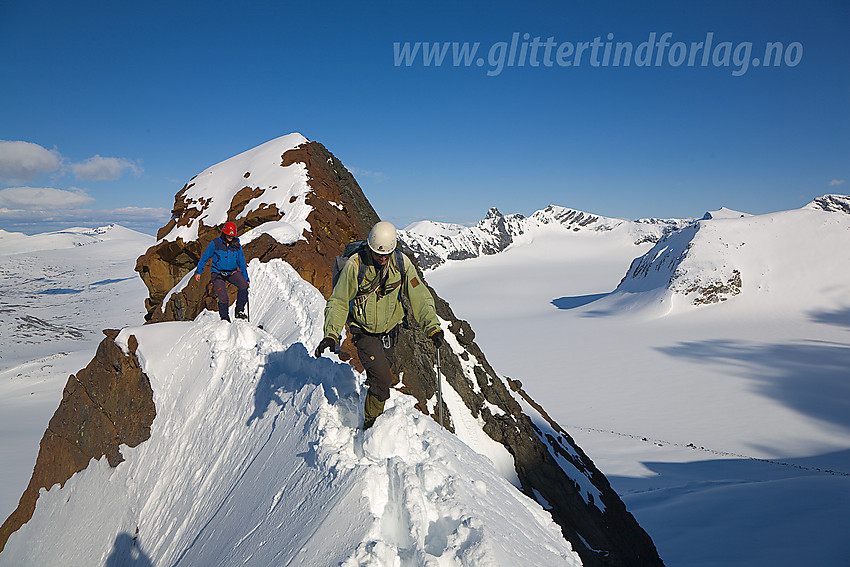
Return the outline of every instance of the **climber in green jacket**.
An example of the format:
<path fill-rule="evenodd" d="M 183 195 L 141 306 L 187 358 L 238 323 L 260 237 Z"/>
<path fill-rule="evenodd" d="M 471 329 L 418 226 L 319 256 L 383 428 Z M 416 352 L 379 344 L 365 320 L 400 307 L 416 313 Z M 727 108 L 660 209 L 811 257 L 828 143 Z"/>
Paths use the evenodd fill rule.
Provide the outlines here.
<path fill-rule="evenodd" d="M 397 239 L 395 226 L 388 222 L 378 222 L 372 229 L 363 248 L 348 258 L 328 300 L 324 314 L 324 336 L 314 354 L 319 358 L 325 349 L 334 348 L 346 323 L 367 376 L 366 383 L 368 387 L 364 411 L 364 429 L 371 427 L 382 412 L 396 378 L 392 372 L 393 353 L 404 311 L 401 301 L 401 293 L 409 299 L 414 317 L 437 347 L 443 344 L 443 334 L 436 312 L 434 298 L 421 280 L 408 257 L 396 249 Z M 367 268 L 361 273 L 361 264 Z"/>

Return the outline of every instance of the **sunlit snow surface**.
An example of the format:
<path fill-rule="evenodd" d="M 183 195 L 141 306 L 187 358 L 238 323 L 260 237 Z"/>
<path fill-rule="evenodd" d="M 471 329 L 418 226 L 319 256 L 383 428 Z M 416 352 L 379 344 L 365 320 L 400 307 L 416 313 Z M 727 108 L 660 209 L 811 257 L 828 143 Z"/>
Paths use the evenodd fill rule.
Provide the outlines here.
<path fill-rule="evenodd" d="M 657 243 L 654 254 L 669 246 L 688 253 L 681 264 L 651 263 L 644 281 L 627 281 L 614 293 L 634 258 L 654 248 L 611 233 L 574 233 L 551 226 L 523 234 L 504 253 L 447 264 L 425 274 L 431 284 L 476 331 L 476 340 L 498 373 L 522 380 L 525 389 L 570 433 L 606 475 L 655 542 L 667 566 L 848 565 L 850 549 L 850 395 L 850 214 L 805 209 L 757 216 L 723 213 Z M 741 272 L 742 292 L 714 305 L 693 305 L 691 296 L 671 291 L 666 284 L 673 277 L 680 282 L 726 278 L 734 268 Z"/>
<path fill-rule="evenodd" d="M 40 496 L 34 518 L 11 538 L 0 558 L 0 565 L 97 565 L 134 557 L 159 565 L 325 565 L 366 566 L 424 565 L 580 565 L 549 514 L 511 485 L 485 457 L 417 411 L 412 398 L 394 392 L 385 412 L 370 431 L 362 432 L 362 376 L 332 358 L 315 359 L 309 353 L 320 340 L 324 298 L 280 259 L 262 265 L 256 260 L 249 265 L 252 285 L 252 322 L 223 323 L 216 314 L 204 312 L 193 322 L 175 322 L 124 329 L 116 341 L 125 349 L 130 335 L 137 336 L 139 359 L 152 384 L 157 411 L 149 440 L 134 448 L 121 448 L 126 460 L 113 470 L 104 459 Z"/>

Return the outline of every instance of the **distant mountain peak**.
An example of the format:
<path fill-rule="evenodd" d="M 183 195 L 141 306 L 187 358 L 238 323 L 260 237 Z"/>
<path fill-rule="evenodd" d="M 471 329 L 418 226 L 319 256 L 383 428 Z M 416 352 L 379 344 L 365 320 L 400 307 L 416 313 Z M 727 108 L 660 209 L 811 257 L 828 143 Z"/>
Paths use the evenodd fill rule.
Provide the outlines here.
<path fill-rule="evenodd" d="M 432 269 L 450 260 L 461 260 L 499 253 L 509 247 L 519 235 L 546 229 L 562 229 L 577 233 L 597 233 L 618 230 L 624 231 L 635 245 L 656 241 L 664 235 L 692 222 L 692 220 L 663 219 L 644 219 L 635 221 L 601 216 L 566 207 L 550 204 L 545 209 L 539 210 L 527 217 L 517 213 L 504 215 L 495 207 L 489 208 L 484 218 L 470 228 L 455 224 L 430 222 L 415 223 L 399 233 L 399 238 L 411 251 L 423 269 Z"/>
<path fill-rule="evenodd" d="M 721 219 L 736 218 L 740 218 L 752 216 L 751 214 L 733 210 L 723 206 L 722 208 L 714 211 L 707 211 L 704 215 L 701 220 Z"/>
<path fill-rule="evenodd" d="M 834 194 L 828 194 L 815 199 L 804 208 L 819 210 L 823 210 L 829 212 L 842 212 L 850 215 L 850 196 Z"/>

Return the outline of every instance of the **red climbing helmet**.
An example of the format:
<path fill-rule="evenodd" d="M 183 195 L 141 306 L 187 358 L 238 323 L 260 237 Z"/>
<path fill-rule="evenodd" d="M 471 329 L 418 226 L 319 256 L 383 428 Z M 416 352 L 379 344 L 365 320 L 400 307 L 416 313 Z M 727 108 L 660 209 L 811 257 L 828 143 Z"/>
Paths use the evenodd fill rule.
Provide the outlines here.
<path fill-rule="evenodd" d="M 235 223 L 231 222 L 226 222 L 222 230 L 223 234 L 235 237 L 237 234 L 237 229 Z"/>

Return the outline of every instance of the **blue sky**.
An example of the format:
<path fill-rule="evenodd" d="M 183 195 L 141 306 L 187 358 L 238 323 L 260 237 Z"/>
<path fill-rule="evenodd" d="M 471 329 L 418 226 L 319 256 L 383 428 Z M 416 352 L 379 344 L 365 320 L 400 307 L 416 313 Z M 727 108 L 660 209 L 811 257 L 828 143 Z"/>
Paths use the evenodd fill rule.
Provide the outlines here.
<path fill-rule="evenodd" d="M 490 206 L 526 215 L 551 203 L 618 217 L 691 217 L 724 206 L 757 214 L 801 206 L 817 195 L 850 191 L 850 6 L 845 2 L 654 2 L 645 7 L 636 2 L 168 2 L 58 2 L 5 0 L 0 7 L 0 228 L 32 232 L 115 221 L 151 233 L 165 222 L 175 194 L 196 172 L 273 138 L 295 131 L 324 144 L 353 172 L 380 216 L 401 226 L 423 218 L 465 223 L 479 220 Z M 441 65 L 424 65 L 421 47 L 409 66 L 395 57 L 395 42 L 480 43 L 470 65 L 454 65 L 451 50 Z M 783 44 L 778 66 L 755 65 L 769 41 Z M 709 33 L 713 46 L 706 65 L 693 44 L 705 44 Z M 617 43 L 623 44 L 619 66 L 612 59 Z M 507 64 L 513 42 L 513 66 Z"/>

